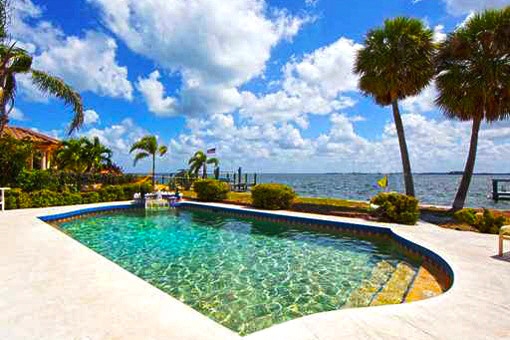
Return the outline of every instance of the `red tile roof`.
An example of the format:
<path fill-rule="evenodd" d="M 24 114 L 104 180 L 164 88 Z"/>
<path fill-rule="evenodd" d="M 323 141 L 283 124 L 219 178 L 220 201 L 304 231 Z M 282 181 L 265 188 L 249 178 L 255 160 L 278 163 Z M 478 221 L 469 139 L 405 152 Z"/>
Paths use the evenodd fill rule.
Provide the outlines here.
<path fill-rule="evenodd" d="M 34 143 L 39 144 L 59 145 L 62 143 L 58 139 L 48 136 L 32 130 L 26 128 L 10 126 L 6 126 L 2 134 L 6 134 L 11 136 L 19 140 L 26 139 Z"/>

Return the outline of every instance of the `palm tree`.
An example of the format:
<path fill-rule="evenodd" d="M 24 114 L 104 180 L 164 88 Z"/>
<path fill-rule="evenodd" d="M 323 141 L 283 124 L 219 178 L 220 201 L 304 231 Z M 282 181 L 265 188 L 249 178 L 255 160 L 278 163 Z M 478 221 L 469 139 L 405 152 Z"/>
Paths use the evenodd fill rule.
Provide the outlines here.
<path fill-rule="evenodd" d="M 452 206 L 452 210 L 458 210 L 463 208 L 468 191 L 475 164 L 479 130 L 482 121 L 491 122 L 505 119 L 510 117 L 510 7 L 500 10 L 489 10 L 475 15 L 465 25 L 449 35 L 445 41 L 441 44 L 436 59 L 436 82 L 439 93 L 436 102 L 447 117 L 467 121 L 473 121 L 469 152 L 462 178 Z"/>
<path fill-rule="evenodd" d="M 202 150 L 198 150 L 190 159 L 188 163 L 190 166 L 190 172 L 195 174 L 196 177 L 198 177 L 199 170 L 202 168 L 202 178 L 207 178 L 207 164 L 212 164 L 216 167 L 220 166 L 219 165 L 219 159 L 215 158 L 208 158 L 206 154 Z"/>
<path fill-rule="evenodd" d="M 406 193 L 411 196 L 415 195 L 410 161 L 406 142 L 404 129 L 398 105 L 398 101 L 410 96 L 416 95 L 429 84 L 434 74 L 433 56 L 434 50 L 433 33 L 430 29 L 426 29 L 420 20 L 402 17 L 384 21 L 384 27 L 374 29 L 368 32 L 364 43 L 364 47 L 357 52 L 354 70 L 360 77 L 358 86 L 364 95 L 372 96 L 377 104 L 383 106 L 392 105 L 394 120 L 398 137 L 402 162 Z"/>
<path fill-rule="evenodd" d="M 68 129 L 69 135 L 83 124 L 83 106 L 81 96 L 61 79 L 50 75 L 42 71 L 38 70 L 32 68 L 32 57 L 26 50 L 16 47 L 14 43 L 6 43 L 7 31 L 6 33 L 7 14 L 8 10 L 5 0 L 0 0 L 0 135 L 8 122 L 8 117 L 13 108 L 17 90 L 16 76 L 20 74 L 29 74 L 32 81 L 39 90 L 45 94 L 50 94 L 64 101 L 65 105 L 71 105 L 75 114 Z"/>
<path fill-rule="evenodd" d="M 139 160 L 152 156 L 152 183 L 153 189 L 155 186 L 155 171 L 156 155 L 162 156 L 166 154 L 167 150 L 167 147 L 163 145 L 158 145 L 157 138 L 151 135 L 147 135 L 142 138 L 133 144 L 130 150 L 130 154 L 131 153 L 136 150 L 139 151 L 135 156 L 134 161 L 135 166 Z"/>
<path fill-rule="evenodd" d="M 60 169 L 72 171 L 81 173 L 87 171 L 87 164 L 84 158 L 84 145 L 86 138 L 81 138 L 79 139 L 72 139 L 66 140 L 62 142 L 62 147 L 58 150 L 56 154 L 56 158 L 57 164 Z"/>
<path fill-rule="evenodd" d="M 87 165 L 87 172 L 100 170 L 104 166 L 108 167 L 112 165 L 112 151 L 101 143 L 97 136 L 92 139 L 93 140 L 84 139 L 84 150 L 83 154 L 84 160 Z"/>

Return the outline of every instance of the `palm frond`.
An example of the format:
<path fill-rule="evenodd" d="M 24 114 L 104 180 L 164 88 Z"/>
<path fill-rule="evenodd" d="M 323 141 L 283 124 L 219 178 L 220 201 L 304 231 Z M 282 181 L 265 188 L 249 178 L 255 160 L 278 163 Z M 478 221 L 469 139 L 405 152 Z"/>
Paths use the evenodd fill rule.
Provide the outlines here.
<path fill-rule="evenodd" d="M 150 154 L 145 152 L 141 152 L 137 154 L 135 155 L 137 156 L 135 156 L 133 165 L 136 166 L 136 164 L 137 164 L 139 160 L 149 157 L 150 157 Z"/>
<path fill-rule="evenodd" d="M 143 137 L 139 140 L 135 142 L 132 146 L 130 150 L 130 153 L 136 150 L 141 150 L 146 152 L 150 154 L 155 154 L 157 151 L 157 142 L 156 137 L 151 135 L 148 135 Z"/>
<path fill-rule="evenodd" d="M 50 94 L 64 101 L 65 104 L 71 106 L 75 114 L 70 124 L 68 133 L 70 134 L 74 131 L 82 126 L 84 118 L 82 100 L 80 95 L 76 92 L 60 78 L 52 76 L 42 71 L 31 69 L 32 80 L 39 90 L 45 93 Z"/>
<path fill-rule="evenodd" d="M 379 105 L 388 105 L 394 100 L 418 94 L 424 87 L 428 85 L 434 74 L 433 55 L 435 46 L 432 38 L 433 34 L 431 30 L 426 28 L 420 20 L 402 17 L 398 17 L 391 20 L 385 20 L 384 26 L 369 31 L 365 40 L 364 47 L 357 52 L 354 70 L 360 77 L 359 87 L 364 95 L 372 96 Z"/>
<path fill-rule="evenodd" d="M 158 152 L 160 155 L 161 156 L 165 155 L 167 153 L 168 149 L 166 146 L 162 145 L 160 146 L 159 147 Z"/>
<path fill-rule="evenodd" d="M 216 168 L 219 164 L 219 159 L 217 158 L 210 158 L 206 160 L 207 164 L 213 164 Z"/>

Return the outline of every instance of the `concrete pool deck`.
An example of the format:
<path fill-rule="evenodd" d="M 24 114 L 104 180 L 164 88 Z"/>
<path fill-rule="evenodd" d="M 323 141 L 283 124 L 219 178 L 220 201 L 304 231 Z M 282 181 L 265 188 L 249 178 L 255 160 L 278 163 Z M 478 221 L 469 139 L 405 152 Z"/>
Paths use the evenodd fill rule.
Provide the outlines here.
<path fill-rule="evenodd" d="M 85 207 L 110 206 L 124 202 L 87 205 L 16 210 L 0 213 L 0 329 L 0 339 L 242 339 L 238 335 L 154 287 L 37 218 L 41 216 L 73 211 Z M 497 236 L 450 230 L 423 223 L 413 227 L 376 223 L 360 220 L 285 211 L 274 213 L 347 222 L 357 224 L 391 227 L 394 232 L 437 253 L 449 263 L 455 275 L 453 287 L 442 295 L 426 300 L 405 304 L 339 310 L 310 315 L 279 324 L 244 337 L 246 339 L 319 339 L 360 338 L 443 339 L 481 339 L 510 338 L 510 252 L 502 258 L 497 257 Z M 228 206 L 242 211 L 247 208 Z M 213 206 L 227 206 L 220 204 L 209 204 Z"/>

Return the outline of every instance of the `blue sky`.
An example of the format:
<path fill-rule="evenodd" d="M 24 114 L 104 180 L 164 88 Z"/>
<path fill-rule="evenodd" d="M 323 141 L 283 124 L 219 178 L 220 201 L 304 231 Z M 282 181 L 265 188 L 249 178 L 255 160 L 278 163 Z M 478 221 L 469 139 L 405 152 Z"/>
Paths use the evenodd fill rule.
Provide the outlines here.
<path fill-rule="evenodd" d="M 221 0 L 68 0 L 65 7 L 60 0 L 18 0 L 14 4 L 11 34 L 18 44 L 34 54 L 34 67 L 62 77 L 82 94 L 87 113 L 85 125 L 77 135 L 97 136 L 114 151 L 114 159 L 126 170 L 146 171 L 150 165 L 142 163 L 134 169 L 128 150 L 131 143 L 145 134 L 155 134 L 171 151 L 159 164 L 159 171 L 170 171 L 184 167 L 188 158 L 195 150 L 216 147 L 224 170 L 243 166 L 247 170 L 267 172 L 399 171 L 401 167 L 397 141 L 389 108 L 380 108 L 356 90 L 357 78 L 352 72 L 353 59 L 369 29 L 382 24 L 385 19 L 403 15 L 422 19 L 435 33 L 435 39 L 439 40 L 465 20 L 472 11 L 508 5 L 510 0 L 373 0 L 369 1 L 303 0 L 284 1 L 238 0 L 225 2 Z M 446 171 L 462 169 L 469 139 L 470 124 L 444 120 L 434 105 L 435 88 L 432 83 L 422 94 L 401 104 L 414 171 Z M 44 97 L 31 85 L 29 77 L 20 77 L 18 101 L 10 124 L 26 126 L 64 139 L 71 113 L 56 100 Z M 510 167 L 510 123 L 502 122 L 482 128 L 477 171 L 508 171 Z"/>

